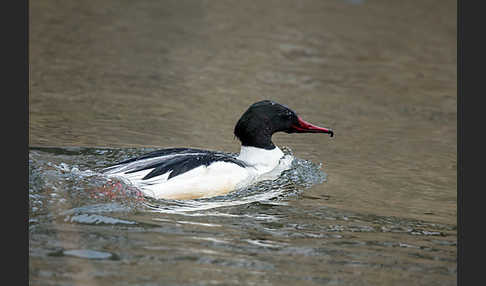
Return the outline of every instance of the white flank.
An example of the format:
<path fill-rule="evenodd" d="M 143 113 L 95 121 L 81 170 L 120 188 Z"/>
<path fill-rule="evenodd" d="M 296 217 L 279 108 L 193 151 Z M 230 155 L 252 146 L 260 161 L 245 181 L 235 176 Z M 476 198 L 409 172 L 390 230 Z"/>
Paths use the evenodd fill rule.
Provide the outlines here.
<path fill-rule="evenodd" d="M 154 169 L 149 169 L 129 174 L 125 174 L 126 170 L 131 169 L 136 166 L 140 166 L 159 159 L 152 158 L 133 162 L 126 165 L 111 169 L 105 173 L 110 177 L 114 177 L 122 179 L 132 184 L 144 192 L 145 195 L 153 197 L 157 199 L 188 199 L 205 198 L 222 195 L 226 194 L 239 188 L 245 187 L 258 181 L 277 178 L 281 172 L 289 168 L 294 157 L 285 154 L 277 147 L 271 150 L 267 150 L 254 147 L 242 146 L 238 159 L 249 165 L 245 168 L 233 163 L 219 161 L 211 163 L 209 166 L 200 166 L 184 173 L 176 176 L 168 180 L 170 172 L 145 180 L 141 179 Z M 163 157 L 169 158 L 178 155 L 168 155 Z"/>

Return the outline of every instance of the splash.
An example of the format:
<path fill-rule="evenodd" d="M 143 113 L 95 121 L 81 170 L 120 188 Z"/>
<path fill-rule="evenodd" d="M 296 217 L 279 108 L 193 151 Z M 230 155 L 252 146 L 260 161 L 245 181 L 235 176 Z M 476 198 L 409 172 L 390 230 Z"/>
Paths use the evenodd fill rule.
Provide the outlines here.
<path fill-rule="evenodd" d="M 31 148 L 29 155 L 29 193 L 30 217 L 39 217 L 56 209 L 59 215 L 69 216 L 68 221 L 76 221 L 80 219 L 87 222 L 102 223 L 111 223 L 120 221 L 108 218 L 104 220 L 94 214 L 127 212 L 140 210 L 152 212 L 197 215 L 195 212 L 213 210 L 219 208 L 262 202 L 270 204 L 286 204 L 285 200 L 290 197 L 296 197 L 307 188 L 326 181 L 327 176 L 321 169 L 321 165 L 317 165 L 309 161 L 294 157 L 291 168 L 285 171 L 275 180 L 266 180 L 245 188 L 237 190 L 226 195 L 204 199 L 186 200 L 158 200 L 144 196 L 136 187 L 126 182 L 110 178 L 101 173 L 102 168 L 114 162 L 145 153 L 153 150 L 148 148 L 134 149 L 59 148 Z M 282 151 L 287 155 L 293 155 L 291 149 L 283 147 Z"/>

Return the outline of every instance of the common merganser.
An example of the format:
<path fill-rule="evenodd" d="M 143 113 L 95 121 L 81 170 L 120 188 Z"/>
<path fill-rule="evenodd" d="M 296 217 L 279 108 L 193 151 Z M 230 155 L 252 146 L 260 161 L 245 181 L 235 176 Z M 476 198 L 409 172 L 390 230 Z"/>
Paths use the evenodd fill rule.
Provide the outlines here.
<path fill-rule="evenodd" d="M 332 138 L 334 134 L 332 129 L 315 126 L 305 121 L 289 108 L 283 105 L 270 100 L 264 100 L 252 104 L 241 117 L 234 128 L 234 134 L 241 142 L 241 148 L 238 157 L 222 152 L 189 148 L 170 148 L 151 152 L 141 156 L 124 161 L 102 170 L 107 176 L 122 179 L 140 189 L 145 195 L 158 199 L 175 199 L 180 200 L 212 197 L 226 194 L 230 192 L 263 180 L 276 178 L 285 170 L 289 169 L 293 159 L 292 155 L 285 155 L 270 139 L 275 132 L 298 133 L 328 133 Z"/>

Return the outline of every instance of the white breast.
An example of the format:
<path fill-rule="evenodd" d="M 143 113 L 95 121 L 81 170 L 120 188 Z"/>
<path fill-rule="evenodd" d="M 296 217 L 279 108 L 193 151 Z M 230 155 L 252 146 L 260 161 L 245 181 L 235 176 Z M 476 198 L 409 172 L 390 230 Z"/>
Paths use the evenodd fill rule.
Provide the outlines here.
<path fill-rule="evenodd" d="M 247 146 L 242 146 L 239 154 L 238 159 L 243 161 L 253 167 L 255 171 L 255 181 L 258 181 L 270 179 L 274 179 L 278 177 L 282 171 L 289 169 L 294 156 L 286 155 L 277 147 L 271 150 Z"/>

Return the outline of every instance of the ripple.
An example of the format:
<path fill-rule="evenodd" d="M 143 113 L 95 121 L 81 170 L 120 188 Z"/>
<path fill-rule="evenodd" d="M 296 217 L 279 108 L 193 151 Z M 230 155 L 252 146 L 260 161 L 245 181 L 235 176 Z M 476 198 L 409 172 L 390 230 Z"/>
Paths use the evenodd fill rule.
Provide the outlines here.
<path fill-rule="evenodd" d="M 118 219 L 106 216 L 89 214 L 82 214 L 80 215 L 69 216 L 63 221 L 67 221 L 75 223 L 86 224 L 93 224 L 97 225 L 102 224 L 115 225 L 119 224 L 126 225 L 132 225 L 137 223 L 135 222 L 126 220 Z"/>
<path fill-rule="evenodd" d="M 116 255 L 113 254 L 108 252 L 104 252 L 86 249 L 75 249 L 71 250 L 66 250 L 62 251 L 62 255 L 67 256 L 71 256 L 79 258 L 90 259 L 99 260 L 112 259 L 116 259 Z"/>
<path fill-rule="evenodd" d="M 107 212 L 116 215 L 139 211 L 170 214 L 179 214 L 187 216 L 226 217 L 238 217 L 269 222 L 279 220 L 277 216 L 259 213 L 233 214 L 223 211 L 214 211 L 218 209 L 245 205 L 250 206 L 254 205 L 258 208 L 265 206 L 286 206 L 286 198 L 298 196 L 307 188 L 326 181 L 328 176 L 321 170 L 321 166 L 306 160 L 294 158 L 290 169 L 282 173 L 280 177 L 275 180 L 266 180 L 245 188 L 240 189 L 223 196 L 203 199 L 189 200 L 159 200 L 141 196 L 140 192 L 133 186 L 125 182 L 109 178 L 100 172 L 103 166 L 109 165 L 113 162 L 140 155 L 155 150 L 150 148 L 128 149 L 86 148 L 40 148 L 31 148 L 29 155 L 29 193 L 30 217 L 39 222 L 59 218 L 65 222 L 71 223 L 100 225 L 104 224 L 113 225 L 126 225 L 137 224 L 133 221 L 106 216 Z M 292 155 L 292 149 L 283 146 L 282 151 L 287 155 Z"/>
<path fill-rule="evenodd" d="M 252 271 L 272 271 L 283 262 L 294 263 L 297 258 L 304 263 L 313 263 L 317 260 L 333 267 L 389 267 L 396 269 L 397 254 L 401 262 L 413 259 L 405 268 L 418 267 L 424 271 L 445 272 L 428 268 L 429 261 L 439 265 L 451 265 L 455 256 L 455 226 L 397 217 L 358 213 L 328 206 L 326 200 L 300 200 L 308 188 L 327 181 L 327 174 L 321 170 L 321 165 L 295 157 L 290 168 L 277 179 L 264 181 L 223 196 L 192 200 L 160 200 L 139 196 L 133 186 L 107 178 L 100 173 L 101 168 L 116 161 L 145 153 L 148 149 L 105 149 L 87 148 L 69 149 L 56 148 L 47 150 L 33 149 L 29 154 L 29 217 L 30 255 L 38 258 L 48 254 L 54 261 L 58 255 L 91 260 L 119 260 L 118 255 L 102 250 L 123 249 L 123 263 L 138 264 L 159 264 L 161 268 L 174 263 L 215 265 Z M 284 153 L 292 155 L 291 149 L 283 148 Z M 378 260 L 371 264 L 369 257 Z"/>

